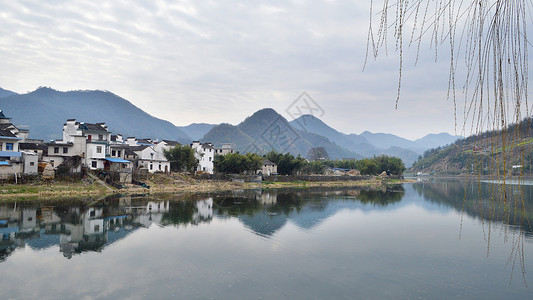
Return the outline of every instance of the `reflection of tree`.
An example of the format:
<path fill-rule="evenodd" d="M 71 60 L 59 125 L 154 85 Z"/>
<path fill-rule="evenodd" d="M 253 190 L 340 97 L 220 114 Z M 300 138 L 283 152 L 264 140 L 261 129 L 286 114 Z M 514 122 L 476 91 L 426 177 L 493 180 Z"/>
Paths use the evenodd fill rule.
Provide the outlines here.
<path fill-rule="evenodd" d="M 196 201 L 176 201 L 171 204 L 168 212 L 163 215 L 162 219 L 162 223 L 165 225 L 173 224 L 174 225 L 185 225 L 193 223 L 193 216 L 196 211 Z"/>
<path fill-rule="evenodd" d="M 428 201 L 438 203 L 444 203 L 460 212 L 463 212 L 475 218 L 488 222 L 499 222 L 504 224 L 511 225 L 510 229 L 515 230 L 518 226 L 526 236 L 533 234 L 531 226 L 527 221 L 533 214 L 533 186 L 506 185 L 503 189 L 503 185 L 480 182 L 470 182 L 437 180 L 438 181 L 413 184 L 414 189 Z M 498 197 L 513 195 L 513 197 L 508 197 L 504 202 Z M 524 202 L 524 209 L 514 209 L 522 206 L 522 199 Z"/>
<path fill-rule="evenodd" d="M 393 203 L 401 201 L 401 200 L 405 194 L 403 187 L 399 186 L 394 189 L 378 190 L 361 190 L 359 194 L 356 198 L 362 203 L 367 204 L 373 204 L 381 206 L 386 206 Z"/>
<path fill-rule="evenodd" d="M 499 224 L 501 228 L 498 234 L 503 234 L 504 242 L 511 241 L 512 245 L 508 263 L 511 267 L 511 281 L 518 261 L 519 262 L 523 280 L 527 287 L 525 275 L 525 262 L 524 241 L 526 237 L 532 236 L 533 232 L 529 219 L 533 214 L 533 186 L 480 182 L 473 182 L 447 181 L 441 180 L 416 184 L 412 185 L 426 200 L 438 203 L 444 203 L 454 208 L 462 213 L 466 213 L 474 218 L 481 220 L 485 238 L 487 242 L 487 256 L 490 252 L 492 234 Z"/>

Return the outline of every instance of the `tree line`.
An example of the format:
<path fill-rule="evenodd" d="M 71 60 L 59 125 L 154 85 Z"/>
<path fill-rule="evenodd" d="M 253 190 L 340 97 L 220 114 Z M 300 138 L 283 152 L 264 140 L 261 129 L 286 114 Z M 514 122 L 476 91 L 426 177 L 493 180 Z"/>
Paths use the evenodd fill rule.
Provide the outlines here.
<path fill-rule="evenodd" d="M 254 153 L 240 154 L 242 153 L 235 153 L 223 155 L 215 155 L 214 162 L 214 168 L 216 172 L 236 174 L 249 173 L 253 173 L 261 169 L 265 160 L 269 160 L 277 165 L 278 174 L 285 175 L 298 175 L 323 174 L 327 168 L 358 169 L 362 175 L 378 175 L 385 171 L 386 172 L 393 175 L 400 175 L 406 170 L 403 162 L 400 158 L 384 155 L 376 156 L 359 160 L 331 160 L 327 159 L 317 160 L 309 160 L 299 155 L 295 156 L 289 153 L 280 153 L 273 150 L 262 156 Z M 195 156 L 194 150 L 188 146 L 184 145 L 179 145 L 163 152 L 165 156 L 170 162 L 171 170 L 181 172 L 183 171 L 194 172 L 198 164 L 198 160 Z"/>

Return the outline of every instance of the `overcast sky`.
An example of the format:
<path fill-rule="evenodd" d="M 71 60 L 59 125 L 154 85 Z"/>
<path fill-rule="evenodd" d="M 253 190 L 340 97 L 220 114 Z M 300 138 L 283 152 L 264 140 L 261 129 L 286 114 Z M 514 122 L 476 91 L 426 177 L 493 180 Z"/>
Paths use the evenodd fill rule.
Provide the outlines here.
<path fill-rule="evenodd" d="M 366 131 L 391 133 L 414 140 L 430 133 L 448 132 L 454 134 L 454 103 L 446 98 L 449 62 L 444 58 L 436 62 L 429 46 L 423 47 L 421 61 L 414 68 L 414 57 L 406 55 L 400 104 L 395 110 L 398 73 L 398 59 L 393 50 L 394 42 L 390 40 L 389 55 L 370 60 L 363 72 L 369 22 L 369 0 L 348 1 L 296 0 L 272 1 L 196 0 L 97 1 L 27 0 L 0 0 L 0 87 L 20 93 L 30 92 L 43 85 L 62 91 L 95 89 L 108 90 L 126 99 L 152 115 L 170 121 L 176 125 L 186 125 L 193 122 L 219 123 L 224 122 L 236 124 L 259 109 L 267 107 L 273 108 L 290 120 L 291 116 L 286 111 L 302 92 L 307 92 L 323 110 L 322 120 L 338 130 L 347 133 L 359 133 Z"/>

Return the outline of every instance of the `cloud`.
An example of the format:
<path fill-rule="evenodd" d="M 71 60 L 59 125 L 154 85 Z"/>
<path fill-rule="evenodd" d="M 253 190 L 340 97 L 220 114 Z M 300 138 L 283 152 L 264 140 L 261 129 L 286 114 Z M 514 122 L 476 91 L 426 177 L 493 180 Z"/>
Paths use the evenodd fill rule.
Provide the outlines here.
<path fill-rule="evenodd" d="M 226 0 L 214 1 L 41 1 L 23 0 L 3 2 L 0 22 L 1 87 L 23 93 L 39 86 L 49 86 L 62 90 L 85 89 L 101 89 L 113 91 L 153 115 L 180 125 L 196 122 L 218 123 L 223 122 L 238 123 L 259 108 L 272 107 L 281 112 L 304 90 L 315 96 L 327 110 L 328 122 L 345 132 L 378 131 L 393 132 L 412 139 L 433 132 L 450 131 L 441 125 L 454 119 L 447 109 L 437 111 L 424 126 L 405 121 L 405 115 L 413 116 L 414 112 L 405 112 L 404 108 L 425 112 L 434 107 L 434 101 L 427 101 L 426 95 L 439 95 L 443 91 L 442 82 L 447 82 L 447 68 L 440 64 L 420 64 L 411 81 L 406 78 L 401 107 L 394 111 L 398 74 L 398 61 L 394 56 L 381 58 L 377 61 L 370 60 L 364 72 L 368 19 L 368 4 L 361 1 L 267 1 L 239 2 Z"/>

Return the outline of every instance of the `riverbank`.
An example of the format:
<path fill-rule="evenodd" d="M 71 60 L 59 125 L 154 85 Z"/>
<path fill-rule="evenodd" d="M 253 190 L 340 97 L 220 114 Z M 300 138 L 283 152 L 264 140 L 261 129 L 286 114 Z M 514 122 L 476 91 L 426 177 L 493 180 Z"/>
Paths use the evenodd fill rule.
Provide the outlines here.
<path fill-rule="evenodd" d="M 348 181 L 341 180 L 337 181 L 313 181 L 271 182 L 265 181 L 260 183 L 233 181 L 219 181 L 203 179 L 201 180 L 193 178 L 185 174 L 153 174 L 144 181 L 150 188 L 129 184 L 124 189 L 119 189 L 106 184 L 102 181 L 94 180 L 89 178 L 77 181 L 61 181 L 45 182 L 37 181 L 19 184 L 0 184 L 0 202 L 17 201 L 26 199 L 30 200 L 72 198 L 95 198 L 104 197 L 115 194 L 151 194 L 180 192 L 187 193 L 214 192 L 244 189 L 265 189 L 322 187 L 371 186 L 375 187 L 412 182 L 412 180 L 382 179 L 378 177 L 366 180 Z"/>

